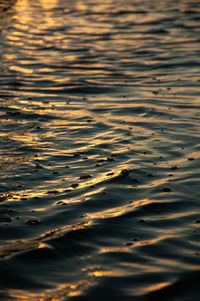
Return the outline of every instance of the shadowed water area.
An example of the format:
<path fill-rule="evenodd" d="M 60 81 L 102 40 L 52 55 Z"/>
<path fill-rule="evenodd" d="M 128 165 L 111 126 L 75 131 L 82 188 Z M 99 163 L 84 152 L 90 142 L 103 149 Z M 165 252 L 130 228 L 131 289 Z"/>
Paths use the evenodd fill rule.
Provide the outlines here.
<path fill-rule="evenodd" d="M 192 0 L 165 1 L 149 0 L 24 0 L 12 1 L 0 0 L 0 239 L 0 300 L 61 301 L 119 300 L 157 301 L 198 301 L 200 294 L 200 210 L 200 110 L 200 2 Z"/>

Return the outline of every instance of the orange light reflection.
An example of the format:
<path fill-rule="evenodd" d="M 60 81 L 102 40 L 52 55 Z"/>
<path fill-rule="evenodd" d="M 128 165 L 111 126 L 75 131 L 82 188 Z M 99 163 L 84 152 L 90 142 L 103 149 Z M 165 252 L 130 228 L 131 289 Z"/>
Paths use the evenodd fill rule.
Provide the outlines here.
<path fill-rule="evenodd" d="M 157 290 L 159 290 L 170 285 L 172 283 L 168 282 L 162 282 L 160 283 L 159 283 L 151 285 L 141 288 L 141 287 L 137 289 L 132 290 L 132 295 L 136 296 L 140 296 L 145 295 L 150 292 Z"/>
<path fill-rule="evenodd" d="M 11 299 L 26 301 L 28 300 L 31 301 L 39 300 L 40 301 L 48 301 L 46 300 L 53 301 L 62 301 L 66 300 L 66 297 L 79 296 L 89 287 L 93 285 L 93 284 L 95 282 L 83 280 L 85 281 L 79 281 L 75 283 L 59 285 L 56 289 L 48 290 L 47 290 L 43 292 L 35 293 L 27 291 L 17 290 L 14 289 L 6 291 Z"/>
<path fill-rule="evenodd" d="M 92 213 L 88 213 L 87 215 L 91 220 L 96 219 L 111 218 L 115 217 L 120 216 L 138 207 L 144 206 L 144 205 L 156 202 L 157 201 L 146 199 L 143 200 L 135 201 L 131 203 L 127 204 L 123 206 L 114 207 L 114 208 L 102 211 L 100 211 Z"/>

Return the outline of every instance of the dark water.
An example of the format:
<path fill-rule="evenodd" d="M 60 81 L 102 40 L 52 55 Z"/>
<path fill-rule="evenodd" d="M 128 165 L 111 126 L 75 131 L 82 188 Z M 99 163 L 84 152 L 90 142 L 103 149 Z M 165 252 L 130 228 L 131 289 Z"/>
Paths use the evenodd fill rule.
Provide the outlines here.
<path fill-rule="evenodd" d="M 5 1 L 0 1 L 0 190 L 0 258 L 0 300 L 36 300 L 40 301 L 87 300 L 137 300 L 200 301 L 200 228 L 200 163 L 200 2 L 187 0 L 172 1 L 112 0 L 34 0 Z"/>

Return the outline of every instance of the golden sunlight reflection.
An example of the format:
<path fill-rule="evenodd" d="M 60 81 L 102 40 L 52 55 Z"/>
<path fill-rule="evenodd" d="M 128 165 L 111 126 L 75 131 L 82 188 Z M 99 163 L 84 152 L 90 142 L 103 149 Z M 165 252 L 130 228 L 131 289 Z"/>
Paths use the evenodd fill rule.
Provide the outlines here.
<path fill-rule="evenodd" d="M 76 1 L 77 9 L 82 11 L 84 11 L 82 12 L 87 11 L 88 7 L 88 3 L 87 5 L 84 1 L 81 0 L 77 0 L 79 1 Z"/>
<path fill-rule="evenodd" d="M 90 5 L 89 7 L 87 2 L 86 4 L 84 0 L 79 0 L 77 1 L 76 2 L 76 6 L 77 10 L 83 11 L 82 12 L 83 14 L 91 10 L 93 12 L 104 12 L 114 7 L 112 3 L 112 1 L 97 1 L 90 9 Z"/>
<path fill-rule="evenodd" d="M 56 6 L 57 2 L 57 0 L 50 0 L 52 1 L 46 0 L 40 0 L 41 6 L 43 7 L 44 15 L 43 14 L 44 21 L 48 26 L 52 26 L 56 25 L 55 21 L 56 22 L 54 18 L 53 17 L 52 19 L 53 13 L 54 15 L 53 10 Z"/>
<path fill-rule="evenodd" d="M 123 272 L 125 271 L 121 270 L 117 270 L 113 269 L 114 270 L 99 270 L 92 272 L 87 273 L 91 276 L 98 277 L 123 277 L 121 276 L 126 275 L 128 274 Z"/>
<path fill-rule="evenodd" d="M 58 0 L 39 0 L 41 5 L 44 9 L 45 10 L 52 10 L 56 7 Z"/>
<path fill-rule="evenodd" d="M 118 247 L 104 247 L 99 250 L 99 253 L 107 253 L 124 252 L 130 252 L 131 247 L 132 248 L 155 244 L 166 239 L 171 238 L 177 237 L 177 235 L 173 235 L 169 234 L 171 235 L 162 235 L 157 238 L 148 240 L 142 240 L 134 241 L 129 243 L 128 246 Z"/>
<path fill-rule="evenodd" d="M 168 282 L 161 282 L 159 283 L 158 283 L 150 285 L 143 287 L 141 287 L 137 289 L 137 288 L 130 290 L 130 294 L 134 295 L 135 296 L 140 296 L 145 295 L 150 292 L 154 291 L 159 290 L 170 285 L 172 283 Z"/>
<path fill-rule="evenodd" d="M 30 3 L 29 0 L 19 0 L 21 1 L 17 1 L 15 8 L 17 10 L 18 14 L 16 14 L 15 18 L 18 18 L 20 21 L 18 25 L 18 26 L 20 29 L 22 24 L 22 26 L 30 23 L 32 18 L 31 11 L 30 12 L 29 8 Z"/>
<path fill-rule="evenodd" d="M 130 252 L 130 247 L 126 246 L 128 247 L 123 246 L 125 247 L 104 247 L 99 250 L 99 253 L 114 253 L 119 252 L 123 252 L 127 253 L 125 252 Z"/>
<path fill-rule="evenodd" d="M 115 217 L 120 216 L 128 212 L 133 210 L 138 207 L 144 206 L 147 204 L 155 203 L 157 201 L 147 199 L 143 199 L 145 200 L 134 201 L 123 206 L 113 207 L 115 208 L 105 210 L 92 213 L 88 213 L 87 216 L 91 219 L 98 219 L 111 218 Z"/>
<path fill-rule="evenodd" d="M 33 16 L 32 11 L 34 8 L 32 1 L 28 0 L 19 0 L 21 1 L 17 1 L 15 8 L 17 12 L 15 18 L 18 18 L 19 22 L 17 25 L 19 29 L 23 30 L 24 28 L 23 26 L 27 24 L 30 26 L 33 22 Z M 49 26 L 54 26 L 56 23 L 55 19 L 51 17 L 55 14 L 53 12 L 53 8 L 55 8 L 57 4 L 57 0 L 39 0 L 40 4 L 42 8 L 40 12 L 44 14 L 38 19 L 37 26 L 35 29 L 38 33 L 40 28 L 45 26 L 45 24 Z M 31 8 L 30 10 L 30 6 L 31 4 Z M 31 41 L 29 42 L 33 42 L 35 41 Z"/>
<path fill-rule="evenodd" d="M 38 249 L 44 249 L 42 248 L 52 249 L 52 248 L 49 244 L 42 242 L 38 244 Z"/>
<path fill-rule="evenodd" d="M 26 68 L 13 65 L 12 67 L 11 65 L 9 69 L 13 71 L 24 73 L 26 74 L 27 73 L 31 74 L 35 71 L 29 68 Z"/>
<path fill-rule="evenodd" d="M 93 285 L 94 285 L 94 281 L 84 280 L 80 281 L 78 281 L 75 283 L 63 284 L 59 285 L 56 289 L 52 289 L 46 290 L 42 292 L 33 292 L 22 290 L 11 289 L 7 292 L 10 298 L 12 299 L 25 301 L 30 300 L 28 301 L 33 301 L 37 300 L 42 301 L 48 301 L 46 300 L 53 301 L 62 301 L 66 300 L 66 297 L 80 296 L 87 289 Z"/>
<path fill-rule="evenodd" d="M 18 132 L 19 133 L 14 133 L 11 135 L 7 135 L 14 140 L 23 142 L 25 145 L 29 146 L 35 144 L 38 139 L 39 141 L 39 138 L 37 134 L 30 133 Z"/>
<path fill-rule="evenodd" d="M 1 245 L 0 246 L 0 257 L 1 259 L 5 259 L 10 257 L 15 254 L 25 251 L 36 249 L 47 248 L 53 248 L 47 243 L 45 242 L 49 240 L 49 239 L 53 239 L 58 237 L 62 237 L 66 232 L 74 231 L 78 231 L 86 228 L 91 226 L 94 223 L 91 221 L 87 221 L 79 223 L 73 225 L 69 225 L 54 229 L 51 230 L 45 233 L 38 237 L 31 239 L 21 239 L 13 241 L 7 244 Z"/>

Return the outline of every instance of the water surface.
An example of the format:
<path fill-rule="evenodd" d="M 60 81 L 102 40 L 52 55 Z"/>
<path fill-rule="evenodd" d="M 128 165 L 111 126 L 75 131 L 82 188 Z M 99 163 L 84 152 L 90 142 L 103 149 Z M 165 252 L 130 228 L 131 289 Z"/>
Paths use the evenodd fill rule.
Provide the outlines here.
<path fill-rule="evenodd" d="M 137 300 L 198 301 L 200 269 L 200 214 L 199 210 L 200 148 L 199 136 L 200 130 L 200 55 L 200 2 L 190 0 L 169 1 L 115 0 L 65 0 L 29 0 L 0 1 L 0 179 L 0 258 L 0 300 L 101 300 Z"/>

